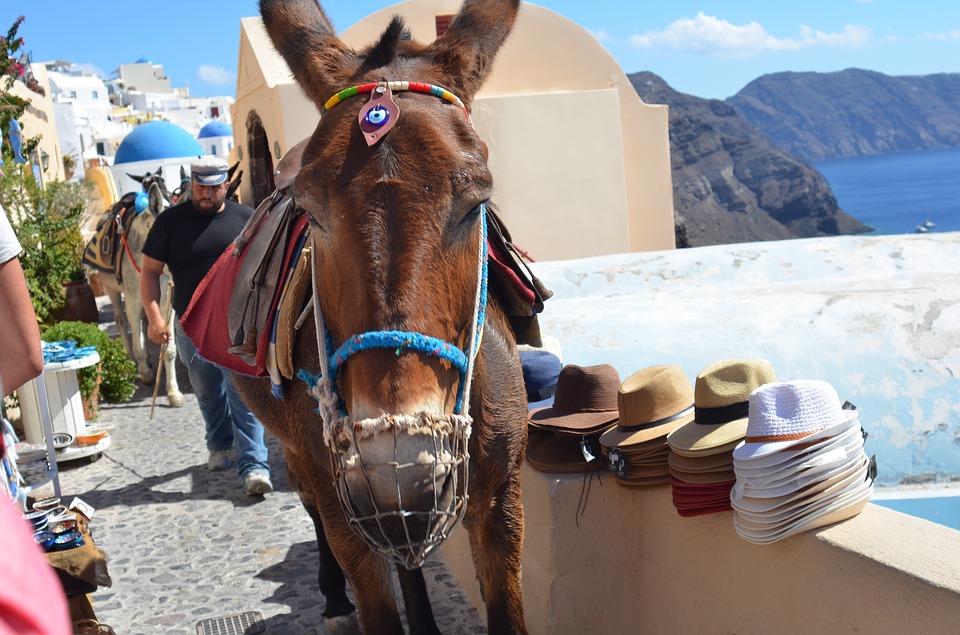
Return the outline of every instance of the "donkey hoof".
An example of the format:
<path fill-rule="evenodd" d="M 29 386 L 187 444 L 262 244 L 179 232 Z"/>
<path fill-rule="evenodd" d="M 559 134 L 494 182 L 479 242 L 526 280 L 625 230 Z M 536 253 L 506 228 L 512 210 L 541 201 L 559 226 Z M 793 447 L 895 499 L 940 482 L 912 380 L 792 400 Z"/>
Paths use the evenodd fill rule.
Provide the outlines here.
<path fill-rule="evenodd" d="M 154 381 L 154 375 L 150 371 L 146 372 L 138 372 L 138 377 L 141 382 L 145 385 L 153 385 Z"/>
<path fill-rule="evenodd" d="M 331 635 L 353 635 L 361 632 L 358 618 L 355 612 L 349 615 L 333 617 L 329 617 L 325 619 L 326 626 Z"/>
<path fill-rule="evenodd" d="M 182 394 L 178 392 L 176 393 L 170 393 L 167 395 L 169 407 L 182 407 L 184 404 L 184 398 Z"/>

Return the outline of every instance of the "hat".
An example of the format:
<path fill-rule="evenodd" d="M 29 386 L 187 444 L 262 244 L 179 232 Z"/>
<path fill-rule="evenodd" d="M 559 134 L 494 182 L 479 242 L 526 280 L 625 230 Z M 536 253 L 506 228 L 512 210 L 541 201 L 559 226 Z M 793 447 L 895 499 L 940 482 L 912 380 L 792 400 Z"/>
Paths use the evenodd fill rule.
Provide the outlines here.
<path fill-rule="evenodd" d="M 749 396 L 749 417 L 745 440 L 734 449 L 733 455 L 735 460 L 745 460 L 765 456 L 791 447 L 804 442 L 826 437 L 843 431 L 858 421 L 857 410 L 844 410 L 836 390 L 827 382 L 819 380 L 797 380 L 789 382 L 770 383 L 758 388 Z"/>
<path fill-rule="evenodd" d="M 617 396 L 619 418 L 615 427 L 603 434 L 601 444 L 606 447 L 623 446 L 641 443 L 660 437 L 691 420 L 693 416 L 693 388 L 680 366 L 676 364 L 669 366 L 653 366 L 634 373 L 621 384 Z"/>
<path fill-rule="evenodd" d="M 552 353 L 558 358 L 562 360 L 562 347 L 560 341 L 556 338 L 548 334 L 540 333 L 541 346 L 537 346 L 521 343 L 517 343 L 517 350 L 521 353 L 525 351 L 544 351 Z"/>
<path fill-rule="evenodd" d="M 558 376 L 555 397 L 551 407 L 534 410 L 528 416 L 529 423 L 534 426 L 564 432 L 582 433 L 599 429 L 605 427 L 617 419 L 617 392 L 620 382 L 618 371 L 609 364 L 582 367 L 571 364 L 564 367 Z"/>
<path fill-rule="evenodd" d="M 602 470 L 604 464 L 601 458 L 597 440 L 599 432 L 581 435 L 574 435 L 536 429 L 530 432 L 526 452 L 527 462 L 538 471 L 554 473 L 578 473 Z M 594 455 L 593 459 L 587 458 Z"/>
<path fill-rule="evenodd" d="M 527 394 L 528 410 L 550 406 L 554 400 L 559 375 L 562 369 L 562 364 L 559 358 L 554 354 L 545 350 L 535 349 L 531 350 L 520 350 L 519 352 L 524 382 Z"/>
<path fill-rule="evenodd" d="M 762 359 L 751 359 L 741 360 L 733 359 L 717 361 L 709 365 L 697 376 L 695 384 L 695 416 L 693 421 L 670 433 L 668 441 L 672 447 L 688 451 L 702 451 L 724 445 L 744 437 L 747 429 L 749 398 L 752 391 L 760 386 L 778 380 L 769 361 Z"/>
<path fill-rule="evenodd" d="M 228 163 L 224 160 L 218 157 L 212 156 L 204 156 L 192 162 L 190 166 L 192 180 L 200 185 L 207 186 L 215 186 L 224 183 L 227 179 L 227 175 L 229 168 Z"/>

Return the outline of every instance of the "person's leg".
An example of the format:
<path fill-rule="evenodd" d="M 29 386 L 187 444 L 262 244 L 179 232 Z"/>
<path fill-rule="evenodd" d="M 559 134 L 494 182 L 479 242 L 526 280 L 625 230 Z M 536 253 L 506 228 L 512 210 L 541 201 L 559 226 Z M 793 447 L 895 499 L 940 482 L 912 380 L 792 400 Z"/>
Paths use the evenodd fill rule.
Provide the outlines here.
<path fill-rule="evenodd" d="M 268 451 L 264 437 L 264 429 L 261 423 L 250 411 L 240 397 L 232 382 L 230 373 L 226 371 L 223 375 L 223 385 L 234 426 L 234 433 L 237 449 L 237 472 L 243 479 L 249 472 L 258 471 L 263 472 L 269 477 Z"/>
<path fill-rule="evenodd" d="M 211 453 L 230 451 L 234 443 L 234 433 L 224 387 L 224 373 L 217 367 L 204 361 L 196 356 L 196 347 L 178 324 L 175 327 L 176 344 L 178 356 L 187 368 L 190 382 L 198 401 L 198 405 L 206 427 L 206 446 Z"/>

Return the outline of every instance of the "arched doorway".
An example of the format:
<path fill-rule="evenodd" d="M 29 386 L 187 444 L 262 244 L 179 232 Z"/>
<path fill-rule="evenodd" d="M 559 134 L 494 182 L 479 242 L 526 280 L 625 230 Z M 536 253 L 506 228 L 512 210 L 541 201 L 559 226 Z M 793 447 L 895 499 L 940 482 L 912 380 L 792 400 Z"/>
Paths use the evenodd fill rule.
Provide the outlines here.
<path fill-rule="evenodd" d="M 247 131 L 248 146 L 247 150 L 253 200 L 251 205 L 255 207 L 275 190 L 274 177 L 274 165 L 266 132 L 261 120 L 255 111 L 251 111 L 248 116 L 246 125 Z"/>

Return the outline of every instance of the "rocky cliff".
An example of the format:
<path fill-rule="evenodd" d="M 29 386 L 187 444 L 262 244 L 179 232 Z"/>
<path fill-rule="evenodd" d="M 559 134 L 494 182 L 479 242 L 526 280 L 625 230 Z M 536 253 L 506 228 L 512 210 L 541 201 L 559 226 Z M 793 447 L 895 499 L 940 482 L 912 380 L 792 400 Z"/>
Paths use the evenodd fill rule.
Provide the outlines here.
<path fill-rule="evenodd" d="M 748 121 L 762 131 L 779 147 L 796 156 L 811 160 L 843 156 L 960 146 L 960 74 L 938 74 L 922 76 L 890 76 L 858 68 L 833 73 L 787 72 L 765 75 L 753 81 L 727 101 Z"/>
<path fill-rule="evenodd" d="M 666 104 L 670 107 L 669 129 L 678 245 L 698 246 L 764 240 L 862 233 L 870 229 L 838 209 L 836 199 L 824 177 L 809 166 L 773 146 L 770 141 L 724 101 L 703 99 L 674 91 L 657 74 L 640 72 L 628 76 L 641 98 L 647 103 Z"/>

